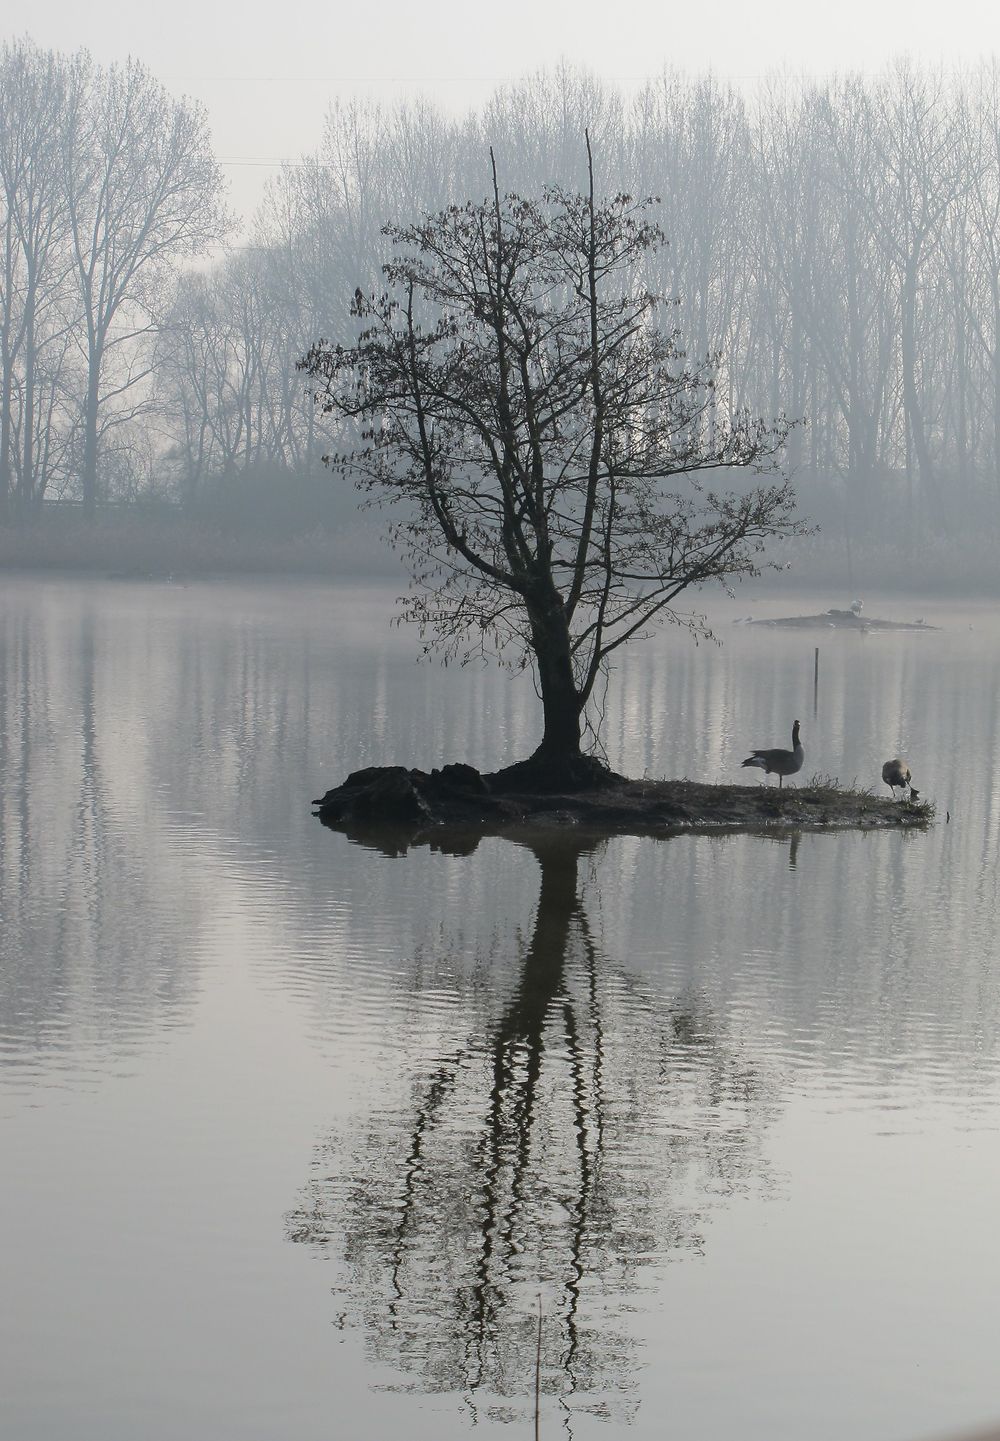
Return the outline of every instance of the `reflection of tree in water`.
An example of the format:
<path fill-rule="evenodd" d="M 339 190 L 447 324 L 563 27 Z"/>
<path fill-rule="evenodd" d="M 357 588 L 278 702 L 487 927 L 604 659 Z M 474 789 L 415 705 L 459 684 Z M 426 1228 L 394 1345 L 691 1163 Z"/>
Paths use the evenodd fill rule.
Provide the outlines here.
<path fill-rule="evenodd" d="M 539 902 L 515 988 L 493 1028 L 416 1080 L 406 1113 L 374 1116 L 360 1139 L 332 1144 L 288 1229 L 292 1240 L 343 1246 L 348 1268 L 347 1313 L 365 1324 L 377 1359 L 415 1375 L 428 1390 L 463 1392 L 474 1409 L 477 1393 L 526 1397 L 533 1385 L 538 1294 L 544 1307 L 543 1385 L 571 1407 L 625 1399 L 636 1363 L 625 1317 L 648 1264 L 672 1251 L 700 1249 L 704 1216 L 714 1199 L 744 1189 L 760 1166 L 760 1138 L 766 1107 L 758 1078 L 696 1000 L 664 1007 L 639 991 L 596 947 L 578 885 L 578 861 L 594 844 L 559 836 L 530 842 L 542 870 Z"/>

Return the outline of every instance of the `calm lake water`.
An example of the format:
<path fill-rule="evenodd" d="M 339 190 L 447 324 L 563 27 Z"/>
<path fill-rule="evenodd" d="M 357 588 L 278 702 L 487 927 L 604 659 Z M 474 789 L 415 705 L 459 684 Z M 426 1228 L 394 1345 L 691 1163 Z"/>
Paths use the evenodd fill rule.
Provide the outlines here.
<path fill-rule="evenodd" d="M 672 632 L 627 654 L 610 680 L 604 734 L 610 761 L 629 773 L 746 781 L 738 763 L 754 746 L 785 744 L 799 716 L 810 774 L 877 785 L 882 760 L 902 752 L 938 816 L 926 833 L 587 839 L 568 834 L 437 845 L 359 844 L 313 820 L 308 802 L 361 764 L 461 759 L 491 769 L 531 750 L 539 716 L 529 682 L 491 670 L 416 665 L 417 636 L 388 627 L 392 596 L 382 590 L 77 582 L 6 577 L 0 586 L 0 1435 L 13 1441 L 279 1441 L 533 1436 L 537 1314 L 542 1313 L 541 1436 L 854 1441 L 911 1441 L 1000 1420 L 1000 753 L 1000 623 L 994 606 L 865 599 L 867 613 L 935 622 L 936 634 L 783 633 L 731 624 L 734 617 L 823 609 L 844 597 L 769 600 L 755 591 L 714 608 L 721 648 Z M 819 708 L 813 712 L 813 649 L 820 644 Z"/>

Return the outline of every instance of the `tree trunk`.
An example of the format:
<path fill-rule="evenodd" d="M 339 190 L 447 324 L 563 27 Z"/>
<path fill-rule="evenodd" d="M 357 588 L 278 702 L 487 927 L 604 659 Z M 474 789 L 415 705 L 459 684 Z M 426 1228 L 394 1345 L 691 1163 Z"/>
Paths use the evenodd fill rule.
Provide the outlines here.
<path fill-rule="evenodd" d="M 4 314 L 0 344 L 0 519 L 6 519 L 9 512 L 13 488 L 12 438 L 12 423 L 13 367 L 8 340 L 10 321 L 9 306 Z"/>
<path fill-rule="evenodd" d="M 91 369 L 84 409 L 84 435 L 82 473 L 82 490 L 83 512 L 88 519 L 95 517 L 97 504 L 97 460 L 98 444 L 97 431 L 99 396 L 99 381 L 100 365 L 99 360 Z"/>
<path fill-rule="evenodd" d="M 922 488 L 927 495 L 934 494 L 934 481 L 933 468 L 919 396 L 916 371 L 917 363 L 917 351 L 915 335 L 916 315 L 916 283 L 917 279 L 916 258 L 907 267 L 901 292 L 901 343 L 900 347 L 905 417 L 916 458 Z"/>
<path fill-rule="evenodd" d="M 581 748 L 581 718 L 585 702 L 576 683 L 572 663 L 569 625 L 564 606 L 549 577 L 524 599 L 530 617 L 531 639 L 543 705 L 544 729 L 542 741 L 530 757 L 500 770 L 489 778 L 496 794 L 513 793 L 522 790 L 546 793 L 600 789 L 620 783 L 623 779 L 596 757 L 584 754 Z"/>
<path fill-rule="evenodd" d="M 5 366 L 0 387 L 0 520 L 8 518 L 12 486 L 11 441 L 11 409 L 10 402 L 11 390 Z"/>
<path fill-rule="evenodd" d="M 26 321 L 25 340 L 24 401 L 22 428 L 23 436 L 21 478 L 22 509 L 28 514 L 32 510 L 35 490 L 35 454 L 34 449 L 36 365 L 35 332 L 34 314 L 35 310 L 34 281 L 32 277 L 27 302 L 28 313 Z"/>
<path fill-rule="evenodd" d="M 534 756 L 556 766 L 580 757 L 582 703 L 572 666 L 569 624 L 559 595 L 550 584 L 542 598 L 528 600 L 532 647 L 535 657 L 544 715 L 544 736 Z"/>

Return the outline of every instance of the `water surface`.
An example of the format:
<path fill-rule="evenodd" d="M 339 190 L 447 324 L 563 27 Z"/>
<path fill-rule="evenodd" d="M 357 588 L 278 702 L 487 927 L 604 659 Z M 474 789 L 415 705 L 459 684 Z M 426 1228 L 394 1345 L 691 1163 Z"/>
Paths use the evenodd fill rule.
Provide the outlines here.
<path fill-rule="evenodd" d="M 0 1434 L 17 1438 L 301 1438 L 531 1435 L 538 1309 L 542 1315 L 542 1435 L 704 1438 L 920 1438 L 1000 1418 L 995 1339 L 1000 1321 L 1000 971 L 997 959 L 999 629 L 991 607 L 867 600 L 869 612 L 939 623 L 937 634 L 784 633 L 731 624 L 751 603 L 714 608 L 721 648 L 672 632 L 627 654 L 610 678 L 603 735 L 610 761 L 628 773 L 743 781 L 738 762 L 753 746 L 783 744 L 800 717 L 809 774 L 876 785 L 883 759 L 903 752 L 939 815 L 927 833 L 586 839 L 574 835 L 359 844 L 315 822 L 307 802 L 361 764 L 465 760 L 488 769 L 528 753 L 539 721 L 530 683 L 489 670 L 416 666 L 417 638 L 388 626 L 392 595 L 373 589 L 103 583 L 7 578 L 0 582 L 0 1268 Z M 821 606 L 753 597 L 755 615 Z"/>

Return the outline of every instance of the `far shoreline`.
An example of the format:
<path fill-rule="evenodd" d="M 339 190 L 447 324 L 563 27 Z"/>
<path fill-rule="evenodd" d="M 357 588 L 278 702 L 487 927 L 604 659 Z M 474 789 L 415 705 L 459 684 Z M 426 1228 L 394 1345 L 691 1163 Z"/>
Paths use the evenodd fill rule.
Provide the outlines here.
<path fill-rule="evenodd" d="M 352 516 L 341 524 L 295 527 L 285 515 L 275 525 L 228 523 L 217 516 L 194 517 L 164 508 L 145 510 L 138 502 L 134 511 L 122 505 L 85 522 L 77 513 L 57 514 L 17 524 L 0 524 L 0 576 L 26 575 L 131 580 L 138 582 L 281 579 L 322 582 L 361 581 L 406 588 L 410 578 L 402 559 L 387 547 L 380 527 Z M 751 613 L 764 593 L 770 602 L 794 595 L 823 597 L 826 607 L 849 607 L 859 595 L 869 603 L 874 594 L 888 600 L 920 597 L 922 603 L 1000 599 L 1000 574 L 995 565 L 996 537 L 987 532 L 937 549 L 927 558 L 904 555 L 897 546 L 856 543 L 850 563 L 838 543 L 810 540 L 782 550 L 778 568 L 740 586 L 736 593 Z M 745 620 L 771 619 L 747 614 Z"/>

